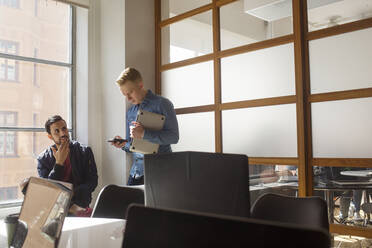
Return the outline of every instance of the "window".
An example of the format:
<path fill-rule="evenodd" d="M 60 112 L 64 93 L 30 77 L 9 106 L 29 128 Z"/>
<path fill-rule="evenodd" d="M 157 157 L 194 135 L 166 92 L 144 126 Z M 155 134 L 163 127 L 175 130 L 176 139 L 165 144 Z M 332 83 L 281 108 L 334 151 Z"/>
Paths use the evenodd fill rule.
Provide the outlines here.
<path fill-rule="evenodd" d="M 0 131 L 0 157 L 16 156 L 16 135 L 14 131 Z M 0 126 L 8 127 L 12 127 L 16 126 L 17 118 L 17 113 L 15 112 L 10 112 L 0 111 Z"/>
<path fill-rule="evenodd" d="M 38 139 L 37 132 L 33 132 L 33 156 L 36 157 L 37 157 L 39 149 L 38 150 L 39 144 Z M 33 127 L 37 128 L 39 121 L 39 114 L 37 113 L 33 113 Z"/>
<path fill-rule="evenodd" d="M 50 117 L 57 114 L 64 118 L 71 134 L 73 132 L 72 123 L 72 100 L 73 78 L 72 63 L 74 55 L 72 33 L 75 29 L 72 22 L 75 14 L 71 5 L 60 1 L 47 0 L 22 1 L 22 7 L 12 12 L 7 6 L 17 6 L 18 1 L 8 1 L 0 0 L 0 12 L 1 20 L 0 32 L 1 36 L 0 43 L 0 189 L 0 209 L 8 204 L 18 204 L 22 201 L 23 195 L 19 190 L 18 184 L 24 179 L 31 176 L 38 176 L 36 156 L 51 145 L 52 141 L 48 139 L 44 126 L 45 121 Z"/>
<path fill-rule="evenodd" d="M 0 188 L 0 199 L 10 200 L 14 200 L 17 199 L 18 195 L 18 187 L 16 186 L 11 186 L 13 187 L 8 187 Z"/>
<path fill-rule="evenodd" d="M 5 6 L 13 8 L 19 8 L 20 6 L 20 0 L 0 0 L 0 6 Z"/>
<path fill-rule="evenodd" d="M 0 58 L 0 80 L 3 81 L 18 81 L 18 63 L 17 61 L 3 58 Z M 0 53 L 15 55 L 19 54 L 18 53 L 18 43 L 12 41 L 0 40 Z"/>
<path fill-rule="evenodd" d="M 40 87 L 39 83 L 38 66 L 38 65 L 39 64 L 35 63 L 33 65 L 33 85 L 36 87 Z M 38 50 L 37 48 L 34 48 L 34 58 L 37 58 Z"/>

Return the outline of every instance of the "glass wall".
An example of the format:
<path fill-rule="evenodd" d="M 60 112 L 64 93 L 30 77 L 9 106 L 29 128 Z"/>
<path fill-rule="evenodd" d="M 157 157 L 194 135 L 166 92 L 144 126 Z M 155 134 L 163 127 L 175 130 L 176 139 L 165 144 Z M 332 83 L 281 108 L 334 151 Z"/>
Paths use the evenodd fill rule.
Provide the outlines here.
<path fill-rule="evenodd" d="M 371 143 L 372 138 L 370 113 L 372 94 L 371 54 L 372 32 L 372 0 L 307 0 L 308 31 L 301 25 L 306 14 L 302 12 L 301 1 L 283 0 L 256 1 L 242 0 L 231 1 L 213 0 L 199 5 L 193 0 L 189 4 L 195 4 L 194 11 L 181 4 L 176 18 L 159 20 L 158 34 L 162 34 L 161 44 L 158 51 L 162 59 L 157 72 L 161 80 L 157 83 L 162 95 L 174 101 L 180 124 L 180 143 L 174 147 L 176 151 L 188 150 L 211 151 L 229 153 L 247 154 L 250 162 L 250 190 L 252 204 L 260 194 L 270 191 L 296 196 L 318 195 L 328 202 L 330 223 L 369 227 L 371 223 L 334 221 L 340 213 L 340 201 L 339 192 L 354 190 L 341 185 L 336 188 L 322 186 L 319 173 L 337 167 L 355 170 L 372 170 Z M 369 232 L 331 225 L 331 231 L 359 234 Z M 303 177 L 297 173 L 314 169 L 314 174 Z M 281 179 L 280 171 L 294 177 L 287 180 Z M 368 195 L 362 197 L 361 204 L 368 203 Z M 181 49 L 176 50 L 172 46 L 182 42 Z M 304 32 L 304 40 L 294 32 Z M 313 191 L 308 189 L 313 181 Z M 362 219 L 367 216 L 360 212 Z M 199 36 L 198 42 L 192 40 Z M 194 138 L 199 144 L 193 144 Z M 372 181 L 367 182 L 372 188 Z M 360 190 L 366 192 L 365 186 Z M 199 129 L 195 123 L 201 124 Z"/>

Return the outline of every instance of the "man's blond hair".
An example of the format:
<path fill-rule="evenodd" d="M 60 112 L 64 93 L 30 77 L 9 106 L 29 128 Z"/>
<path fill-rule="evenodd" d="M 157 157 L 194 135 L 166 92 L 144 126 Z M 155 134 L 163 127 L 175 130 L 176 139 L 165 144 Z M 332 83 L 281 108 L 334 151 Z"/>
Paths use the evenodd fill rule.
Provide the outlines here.
<path fill-rule="evenodd" d="M 116 81 L 116 83 L 120 86 L 124 85 L 127 81 L 130 81 L 134 83 L 137 83 L 142 81 L 142 77 L 139 71 L 134 68 L 130 67 L 128 67 L 122 72 Z"/>

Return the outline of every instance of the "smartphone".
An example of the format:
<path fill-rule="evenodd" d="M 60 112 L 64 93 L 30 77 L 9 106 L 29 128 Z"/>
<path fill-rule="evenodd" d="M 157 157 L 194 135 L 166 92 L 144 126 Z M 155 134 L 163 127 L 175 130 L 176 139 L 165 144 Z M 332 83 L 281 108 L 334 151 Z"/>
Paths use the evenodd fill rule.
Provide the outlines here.
<path fill-rule="evenodd" d="M 116 143 L 120 143 L 119 144 L 124 142 L 128 142 L 128 140 L 127 139 L 123 139 L 115 138 L 111 140 L 106 141 L 109 142 Z"/>

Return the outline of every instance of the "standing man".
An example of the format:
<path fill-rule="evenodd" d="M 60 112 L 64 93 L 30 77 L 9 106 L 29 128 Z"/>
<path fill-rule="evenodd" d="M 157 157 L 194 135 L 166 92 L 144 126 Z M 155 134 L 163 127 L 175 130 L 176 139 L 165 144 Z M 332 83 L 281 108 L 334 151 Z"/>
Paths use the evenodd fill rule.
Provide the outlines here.
<path fill-rule="evenodd" d="M 74 215 L 79 216 L 89 216 L 91 212 L 89 205 L 92 199 L 91 195 L 97 185 L 98 181 L 97 170 L 93 154 L 91 148 L 83 145 L 76 141 L 70 141 L 68 129 L 64 120 L 58 114 L 49 118 L 44 125 L 49 139 L 53 140 L 55 144 L 49 147 L 38 156 L 37 161 L 37 169 L 40 177 L 50 179 L 73 183 L 73 195 L 71 205 L 69 212 Z"/>
<path fill-rule="evenodd" d="M 159 144 L 159 153 L 172 152 L 170 144 L 176 144 L 179 139 L 178 123 L 173 105 L 169 100 L 161 96 L 156 95 L 151 92 L 151 90 L 145 89 L 141 75 L 136 69 L 128 67 L 122 72 L 116 82 L 119 87 L 121 92 L 132 105 L 127 112 L 126 117 L 126 136 L 129 142 L 112 142 L 112 145 L 125 151 L 130 153 L 130 144 L 132 138 L 143 139 L 153 143 Z M 141 123 L 136 122 L 137 113 L 139 109 L 145 110 L 151 112 L 161 114 L 165 116 L 165 122 L 163 128 L 157 131 L 144 129 Z M 139 185 L 144 184 L 144 173 L 143 162 L 144 156 L 143 154 L 132 152 L 133 162 L 128 180 L 128 185 Z M 119 135 L 114 138 L 121 138 Z"/>

